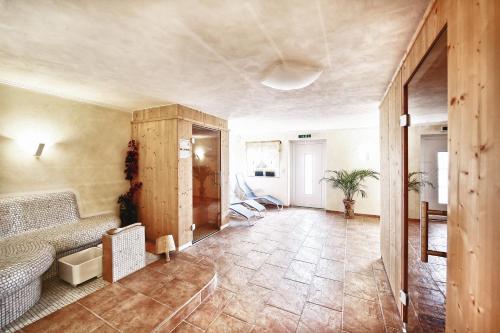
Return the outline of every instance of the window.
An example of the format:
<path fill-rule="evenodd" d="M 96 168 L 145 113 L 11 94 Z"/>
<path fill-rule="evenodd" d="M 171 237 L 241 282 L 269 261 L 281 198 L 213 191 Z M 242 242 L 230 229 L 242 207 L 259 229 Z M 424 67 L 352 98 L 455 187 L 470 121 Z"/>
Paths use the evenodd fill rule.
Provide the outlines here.
<path fill-rule="evenodd" d="M 441 204 L 448 204 L 448 152 L 437 152 L 438 168 L 438 202 Z"/>
<path fill-rule="evenodd" d="M 312 195 L 312 191 L 313 173 L 313 155 L 311 154 L 305 154 L 304 157 L 304 194 L 308 195 Z"/>
<path fill-rule="evenodd" d="M 258 176 L 279 177 L 279 169 L 280 151 L 281 141 L 265 141 L 263 142 L 247 142 L 246 145 L 247 172 L 248 176 Z"/>

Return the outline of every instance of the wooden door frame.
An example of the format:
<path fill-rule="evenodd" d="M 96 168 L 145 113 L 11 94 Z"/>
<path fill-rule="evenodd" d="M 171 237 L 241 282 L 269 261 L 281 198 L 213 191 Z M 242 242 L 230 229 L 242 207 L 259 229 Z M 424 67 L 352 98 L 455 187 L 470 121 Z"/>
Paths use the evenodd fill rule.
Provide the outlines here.
<path fill-rule="evenodd" d="M 408 323 L 409 292 L 408 287 L 408 226 L 409 228 L 408 219 L 409 202 L 408 189 L 408 127 L 411 126 L 411 120 L 410 118 L 408 126 L 401 127 L 401 163 L 402 167 L 401 174 L 402 185 L 401 206 L 402 207 L 401 216 L 403 222 L 401 252 L 401 289 L 407 296 L 407 305 L 401 304 L 400 312 L 402 316 L 403 323 Z M 438 40 L 445 34 L 447 34 L 447 24 L 445 24 L 441 31 L 436 36 L 420 61 L 406 81 L 403 84 L 403 106 L 400 115 L 409 117 L 410 114 L 408 108 L 408 86 L 414 76 L 418 71 Z M 449 83 L 447 83 L 447 90 L 449 87 Z M 448 60 L 446 65 L 448 67 Z"/>

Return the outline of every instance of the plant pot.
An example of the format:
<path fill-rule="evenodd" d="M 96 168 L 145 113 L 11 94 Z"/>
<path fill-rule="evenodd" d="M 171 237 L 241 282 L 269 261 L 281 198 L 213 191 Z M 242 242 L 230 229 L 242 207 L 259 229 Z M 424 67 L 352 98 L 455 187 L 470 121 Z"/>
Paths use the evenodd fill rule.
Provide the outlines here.
<path fill-rule="evenodd" d="M 344 199 L 343 201 L 345 209 L 344 216 L 347 219 L 352 219 L 355 217 L 354 210 L 354 206 L 355 202 L 354 200 L 350 200 Z"/>

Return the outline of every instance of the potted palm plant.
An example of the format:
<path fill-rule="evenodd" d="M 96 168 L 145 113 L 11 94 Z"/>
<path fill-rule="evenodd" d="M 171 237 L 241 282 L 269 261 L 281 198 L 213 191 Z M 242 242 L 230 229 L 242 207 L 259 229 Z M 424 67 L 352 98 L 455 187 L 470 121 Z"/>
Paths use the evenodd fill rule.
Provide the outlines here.
<path fill-rule="evenodd" d="M 366 197 L 365 185 L 363 183 L 366 178 L 370 178 L 379 179 L 379 173 L 370 169 L 357 169 L 352 171 L 342 170 L 330 170 L 326 171 L 326 175 L 320 181 L 325 181 L 331 184 L 333 188 L 337 188 L 344 192 L 344 197 L 343 202 L 345 207 L 344 216 L 345 218 L 350 219 L 354 218 L 354 206 L 355 202 L 354 197 L 356 194 L 360 194 L 362 198 Z"/>
<path fill-rule="evenodd" d="M 424 179 L 425 172 L 418 171 L 408 172 L 408 191 L 410 192 L 412 191 L 418 194 L 419 194 L 422 188 L 426 186 L 431 186 L 429 187 L 434 188 L 434 186 L 431 182 Z"/>

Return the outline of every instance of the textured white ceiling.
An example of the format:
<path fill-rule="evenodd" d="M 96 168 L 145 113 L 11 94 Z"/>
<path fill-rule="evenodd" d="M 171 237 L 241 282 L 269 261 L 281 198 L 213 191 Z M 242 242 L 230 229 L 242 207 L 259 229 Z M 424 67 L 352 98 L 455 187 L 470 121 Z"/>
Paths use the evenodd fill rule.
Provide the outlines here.
<path fill-rule="evenodd" d="M 434 123 L 447 122 L 448 118 L 448 98 L 447 94 L 448 90 L 447 79 L 447 40 L 445 32 L 436 42 L 421 64 L 408 84 L 408 111 L 412 118 L 412 123 L 419 124 L 430 124 Z"/>
<path fill-rule="evenodd" d="M 107 0 L 61 1 L 0 0 L 0 81 L 22 87 L 126 110 L 131 110 L 176 102 L 231 120 L 232 127 L 248 128 L 254 124 L 260 128 L 309 128 L 313 129 L 368 125 L 377 121 L 378 104 L 388 83 L 400 60 L 429 0 L 198 0 L 159 0 L 139 1 Z M 323 67 L 325 71 L 316 82 L 301 91 L 276 91 L 259 83 L 268 65 L 280 59 L 290 59 Z"/>

